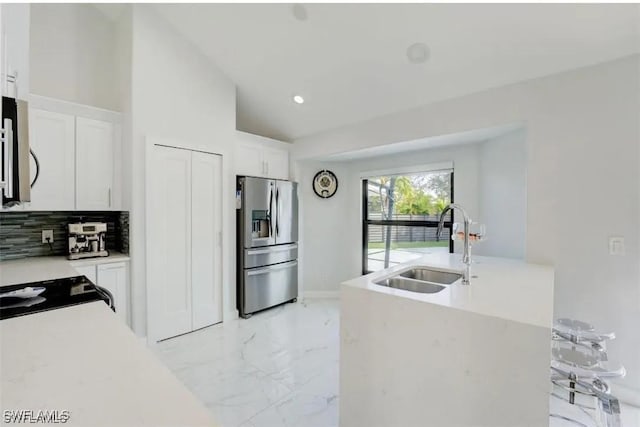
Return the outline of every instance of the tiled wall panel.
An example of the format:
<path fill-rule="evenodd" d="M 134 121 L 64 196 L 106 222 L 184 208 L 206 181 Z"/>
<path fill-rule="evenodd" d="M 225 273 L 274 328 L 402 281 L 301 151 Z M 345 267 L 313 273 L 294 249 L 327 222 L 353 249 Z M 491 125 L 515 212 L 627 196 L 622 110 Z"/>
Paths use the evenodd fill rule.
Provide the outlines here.
<path fill-rule="evenodd" d="M 68 254 L 67 224 L 74 222 L 107 222 L 107 233 L 106 244 L 107 250 L 115 250 L 127 254 L 129 250 L 129 212 L 97 212 L 57 211 L 12 211 L 0 213 L 0 260 L 16 259 L 35 256 L 64 255 Z M 45 229 L 52 229 L 54 234 L 54 241 L 51 247 L 41 242 L 41 232 Z"/>

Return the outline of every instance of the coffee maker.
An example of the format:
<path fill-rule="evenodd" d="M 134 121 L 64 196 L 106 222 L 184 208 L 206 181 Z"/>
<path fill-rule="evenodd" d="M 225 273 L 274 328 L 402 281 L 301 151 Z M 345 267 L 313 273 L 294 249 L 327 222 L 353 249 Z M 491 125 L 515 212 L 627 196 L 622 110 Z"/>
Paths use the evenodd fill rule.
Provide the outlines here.
<path fill-rule="evenodd" d="M 92 223 L 89 222 L 85 223 L 76 223 L 68 224 L 68 259 L 74 260 L 77 259 L 95 257 L 105 257 L 109 255 L 106 249 L 106 240 L 107 224 L 96 222 Z"/>

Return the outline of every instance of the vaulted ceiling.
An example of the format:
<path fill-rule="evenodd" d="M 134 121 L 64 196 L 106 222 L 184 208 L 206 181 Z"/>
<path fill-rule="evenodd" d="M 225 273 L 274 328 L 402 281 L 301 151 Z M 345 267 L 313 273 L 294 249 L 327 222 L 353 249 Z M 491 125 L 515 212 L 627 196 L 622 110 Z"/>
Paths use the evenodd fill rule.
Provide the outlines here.
<path fill-rule="evenodd" d="M 236 83 L 238 94 L 238 129 L 290 141 L 300 137 L 413 107 L 486 89 L 610 60 L 638 52 L 639 6 L 630 4 L 319 4 L 163 4 L 153 6 L 180 32 L 191 41 Z M 414 43 L 424 43 L 429 48 L 426 62 L 414 64 L 408 59 L 407 50 Z M 302 105 L 292 102 L 293 95 L 301 95 L 305 101 Z"/>

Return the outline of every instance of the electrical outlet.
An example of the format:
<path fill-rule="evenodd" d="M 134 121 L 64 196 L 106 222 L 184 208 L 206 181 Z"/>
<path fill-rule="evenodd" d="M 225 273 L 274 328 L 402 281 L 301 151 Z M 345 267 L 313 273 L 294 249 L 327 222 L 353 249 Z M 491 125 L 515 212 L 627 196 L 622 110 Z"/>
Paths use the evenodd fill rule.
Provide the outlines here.
<path fill-rule="evenodd" d="M 612 255 L 625 256 L 625 244 L 624 237 L 617 236 L 615 237 L 609 237 L 609 254 Z"/>
<path fill-rule="evenodd" d="M 42 230 L 42 243 L 53 243 L 54 239 L 53 238 L 53 230 Z"/>

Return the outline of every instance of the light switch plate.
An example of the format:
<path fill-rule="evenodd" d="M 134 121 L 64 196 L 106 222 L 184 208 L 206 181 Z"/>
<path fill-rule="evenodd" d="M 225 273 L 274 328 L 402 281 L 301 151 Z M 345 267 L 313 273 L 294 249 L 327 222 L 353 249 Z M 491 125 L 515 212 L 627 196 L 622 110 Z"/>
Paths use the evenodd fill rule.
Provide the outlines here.
<path fill-rule="evenodd" d="M 53 238 L 53 230 L 42 230 L 42 243 L 53 243 L 54 239 Z M 50 240 L 48 241 L 47 242 L 47 237 Z"/>
<path fill-rule="evenodd" d="M 624 237 L 618 236 L 613 236 L 609 238 L 609 254 L 612 255 L 621 256 L 625 255 L 625 244 Z"/>

